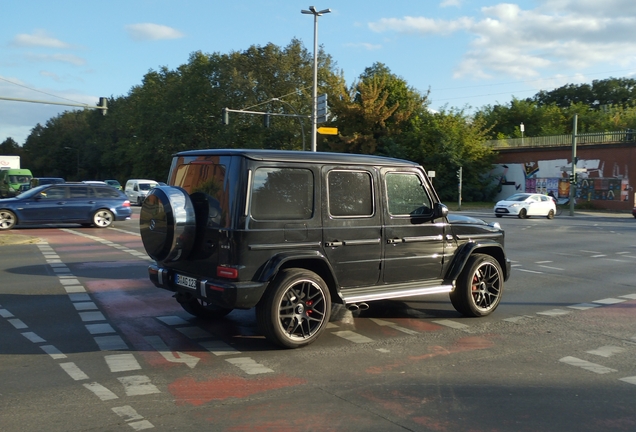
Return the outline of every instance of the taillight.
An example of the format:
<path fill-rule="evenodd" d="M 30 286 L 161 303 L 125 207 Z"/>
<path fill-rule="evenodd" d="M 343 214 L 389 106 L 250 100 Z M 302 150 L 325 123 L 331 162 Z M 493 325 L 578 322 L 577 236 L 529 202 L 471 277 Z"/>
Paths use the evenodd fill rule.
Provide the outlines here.
<path fill-rule="evenodd" d="M 218 266 L 217 269 L 217 276 L 219 277 L 231 279 L 237 279 L 238 277 L 238 269 L 229 267 L 222 266 Z"/>
<path fill-rule="evenodd" d="M 129 200 L 125 200 L 123 204 L 123 207 L 130 207 L 131 205 Z"/>

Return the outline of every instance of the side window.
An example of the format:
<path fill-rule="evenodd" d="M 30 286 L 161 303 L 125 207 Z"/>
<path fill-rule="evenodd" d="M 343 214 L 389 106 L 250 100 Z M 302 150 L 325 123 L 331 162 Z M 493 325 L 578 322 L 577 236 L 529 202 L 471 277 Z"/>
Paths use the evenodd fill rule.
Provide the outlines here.
<path fill-rule="evenodd" d="M 257 168 L 254 173 L 251 202 L 251 216 L 257 220 L 289 220 L 310 219 L 313 214 L 314 204 L 313 200 L 314 194 L 314 180 L 312 172 L 307 169 L 277 168 Z"/>
<path fill-rule="evenodd" d="M 337 217 L 368 217 L 374 215 L 374 206 L 372 178 L 369 172 L 359 171 L 332 170 L 328 174 L 327 178 L 328 190 L 328 203 L 330 215 Z"/>
<path fill-rule="evenodd" d="M 118 198 L 120 195 L 116 192 L 118 191 L 110 187 L 109 188 L 103 187 L 99 187 L 94 189 L 95 195 L 96 197 L 101 198 Z"/>
<path fill-rule="evenodd" d="M 389 172 L 385 176 L 388 206 L 388 210 L 391 215 L 425 215 L 430 213 L 432 208 L 431 202 L 419 176 L 414 173 Z"/>
<path fill-rule="evenodd" d="M 140 190 L 138 189 L 138 185 L 136 184 L 134 184 L 133 190 L 136 191 Z"/>
<path fill-rule="evenodd" d="M 79 186 L 74 186 L 69 188 L 70 190 L 70 198 L 87 198 L 88 196 L 88 189 L 87 187 Z"/>
<path fill-rule="evenodd" d="M 65 199 L 66 197 L 66 188 L 48 188 L 40 193 L 40 196 L 45 199 L 55 200 L 60 199 Z"/>

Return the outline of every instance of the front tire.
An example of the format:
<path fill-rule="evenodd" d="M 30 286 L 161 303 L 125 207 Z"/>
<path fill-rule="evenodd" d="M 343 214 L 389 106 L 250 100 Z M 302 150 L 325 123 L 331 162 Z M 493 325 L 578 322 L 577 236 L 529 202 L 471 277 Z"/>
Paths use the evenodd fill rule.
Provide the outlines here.
<path fill-rule="evenodd" d="M 524 219 L 528 218 L 527 211 L 525 208 L 521 208 L 518 215 L 519 218 Z"/>
<path fill-rule="evenodd" d="M 500 302 L 503 291 L 503 287 L 504 279 L 500 264 L 496 259 L 489 255 L 481 254 L 474 254 L 468 260 L 457 281 L 457 285 L 454 290 L 450 294 L 450 300 L 457 311 L 466 316 L 475 317 L 486 316 L 493 312 L 497 307 Z"/>
<path fill-rule="evenodd" d="M 114 221 L 114 216 L 112 212 L 106 209 L 99 209 L 93 216 L 93 226 L 100 228 L 106 228 L 112 225 Z"/>
<path fill-rule="evenodd" d="M 0 210 L 0 230 L 9 230 L 13 228 L 17 223 L 17 219 L 16 215 L 12 212 L 8 210 Z"/>
<path fill-rule="evenodd" d="M 271 283 L 264 296 L 256 307 L 256 316 L 259 327 L 269 341 L 284 348 L 296 348 L 308 345 L 316 340 L 325 329 L 329 321 L 331 310 L 331 301 L 328 287 L 321 277 L 313 272 L 302 269 L 286 269 L 281 271 Z"/>

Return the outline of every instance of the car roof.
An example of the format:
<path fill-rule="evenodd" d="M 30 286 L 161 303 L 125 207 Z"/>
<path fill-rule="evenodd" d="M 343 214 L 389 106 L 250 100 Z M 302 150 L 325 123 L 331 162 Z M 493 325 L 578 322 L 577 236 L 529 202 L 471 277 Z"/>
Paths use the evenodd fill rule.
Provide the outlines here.
<path fill-rule="evenodd" d="M 274 150 L 237 149 L 204 149 L 200 150 L 192 150 L 180 152 L 174 155 L 179 157 L 196 156 L 240 156 L 255 160 L 265 161 L 300 162 L 351 164 L 405 166 L 420 166 L 417 163 L 405 160 L 380 156 L 370 155 L 341 153 Z"/>

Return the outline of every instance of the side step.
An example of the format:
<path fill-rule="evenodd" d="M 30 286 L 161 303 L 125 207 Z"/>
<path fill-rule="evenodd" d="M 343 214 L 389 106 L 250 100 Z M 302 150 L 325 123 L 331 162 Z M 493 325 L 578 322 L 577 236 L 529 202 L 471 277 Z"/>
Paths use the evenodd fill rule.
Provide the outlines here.
<path fill-rule="evenodd" d="M 346 304 L 366 302 L 370 301 L 391 299 L 416 296 L 451 292 L 454 286 L 449 284 L 447 285 L 441 285 L 424 287 L 416 286 L 410 288 L 403 285 L 397 290 L 395 286 L 389 287 L 357 288 L 348 290 L 346 289 L 341 290 L 341 296 Z"/>

